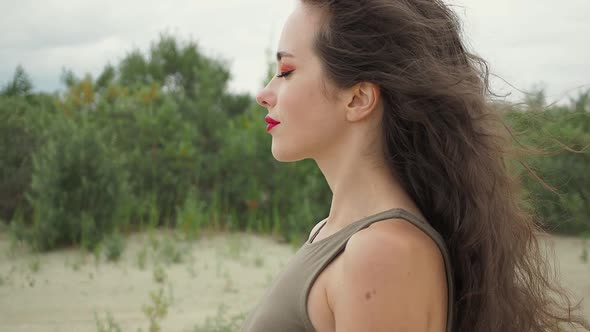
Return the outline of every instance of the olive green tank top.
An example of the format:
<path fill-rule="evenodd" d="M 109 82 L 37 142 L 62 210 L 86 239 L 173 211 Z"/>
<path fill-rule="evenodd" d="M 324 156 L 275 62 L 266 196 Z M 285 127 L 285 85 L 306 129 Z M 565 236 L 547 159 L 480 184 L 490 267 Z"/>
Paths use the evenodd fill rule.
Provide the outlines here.
<path fill-rule="evenodd" d="M 312 242 L 326 222 L 320 226 L 310 239 L 303 244 L 289 261 L 285 268 L 274 280 L 258 304 L 245 321 L 241 331 L 246 332 L 315 332 L 307 311 L 307 299 L 312 285 L 322 270 L 343 251 L 348 240 L 353 234 L 380 220 L 399 218 L 406 220 L 416 226 L 427 234 L 436 242 L 443 256 L 445 267 L 448 289 L 448 308 L 446 332 L 452 332 L 453 302 L 454 294 L 452 273 L 448 251 L 440 234 L 426 222 L 405 210 L 398 208 L 394 208 L 361 219 L 349 224 L 337 232 L 316 242 Z"/>

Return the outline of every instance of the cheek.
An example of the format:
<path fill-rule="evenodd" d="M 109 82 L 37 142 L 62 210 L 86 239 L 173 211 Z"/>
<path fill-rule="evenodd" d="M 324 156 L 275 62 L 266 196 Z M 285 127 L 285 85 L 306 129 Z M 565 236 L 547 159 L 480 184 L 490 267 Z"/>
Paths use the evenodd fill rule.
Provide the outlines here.
<path fill-rule="evenodd" d="M 286 135 L 293 138 L 297 136 L 296 140 L 302 149 L 311 150 L 320 149 L 327 145 L 331 145 L 332 141 L 340 136 L 343 128 L 343 118 L 339 115 L 338 107 L 336 103 L 327 99 L 317 82 L 307 82 L 296 87 L 292 85 L 280 102 L 283 117 L 286 121 Z"/>
<path fill-rule="evenodd" d="M 327 99 L 317 81 L 310 80 L 304 81 L 291 81 L 288 85 L 284 85 L 277 96 L 277 107 L 280 118 L 284 124 L 283 128 L 279 126 L 273 135 L 272 146 L 273 156 L 280 161 L 294 161 L 317 157 L 333 147 L 340 140 L 345 128 L 344 117 L 339 114 L 338 105 Z"/>
<path fill-rule="evenodd" d="M 290 122 L 296 122 L 301 125 L 312 125 L 317 126 L 317 124 L 326 121 L 334 107 L 328 102 L 322 92 L 321 88 L 317 82 L 313 80 L 302 80 L 289 85 L 284 91 L 279 100 L 279 108 L 284 118 Z"/>

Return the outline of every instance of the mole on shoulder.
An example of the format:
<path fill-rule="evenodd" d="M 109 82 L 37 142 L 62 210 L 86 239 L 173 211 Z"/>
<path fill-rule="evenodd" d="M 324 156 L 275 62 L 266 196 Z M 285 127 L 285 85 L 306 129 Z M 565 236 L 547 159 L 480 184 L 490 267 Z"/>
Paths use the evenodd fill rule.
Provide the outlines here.
<path fill-rule="evenodd" d="M 366 292 L 365 297 L 368 301 L 371 297 L 371 296 L 376 294 L 376 290 L 374 289 L 373 288 L 372 292 Z"/>

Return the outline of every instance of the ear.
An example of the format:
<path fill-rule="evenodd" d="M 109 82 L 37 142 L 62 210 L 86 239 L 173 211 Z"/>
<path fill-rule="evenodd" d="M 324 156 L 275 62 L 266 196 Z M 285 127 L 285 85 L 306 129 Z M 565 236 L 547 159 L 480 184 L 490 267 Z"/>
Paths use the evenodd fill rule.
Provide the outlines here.
<path fill-rule="evenodd" d="M 380 89 L 376 84 L 365 82 L 361 82 L 352 87 L 346 95 L 346 119 L 351 122 L 355 122 L 363 120 L 373 113 L 378 107 L 380 100 Z"/>

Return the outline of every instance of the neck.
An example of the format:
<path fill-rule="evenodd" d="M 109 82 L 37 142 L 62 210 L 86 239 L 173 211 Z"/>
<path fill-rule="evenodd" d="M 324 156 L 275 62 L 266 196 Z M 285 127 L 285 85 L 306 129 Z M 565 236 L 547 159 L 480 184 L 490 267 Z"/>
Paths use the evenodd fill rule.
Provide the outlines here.
<path fill-rule="evenodd" d="M 378 213 L 395 207 L 403 208 L 416 215 L 422 216 L 416 205 L 393 174 L 383 158 L 371 158 L 363 157 L 359 154 L 350 153 L 350 146 L 348 146 L 347 153 L 340 154 L 338 158 L 316 160 L 316 161 L 331 189 L 333 195 L 329 215 L 325 225 L 336 230 L 364 217 Z"/>

